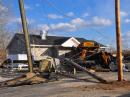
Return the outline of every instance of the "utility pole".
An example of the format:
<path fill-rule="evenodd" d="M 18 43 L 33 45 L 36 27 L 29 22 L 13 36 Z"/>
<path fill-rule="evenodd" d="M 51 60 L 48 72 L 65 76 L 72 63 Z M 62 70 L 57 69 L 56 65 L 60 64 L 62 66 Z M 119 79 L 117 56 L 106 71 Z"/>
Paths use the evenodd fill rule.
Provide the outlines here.
<path fill-rule="evenodd" d="M 117 57 L 118 71 L 118 81 L 123 81 L 123 71 L 122 58 L 122 46 L 121 35 L 120 22 L 120 0 L 115 0 L 115 12 L 116 26 L 116 35 L 117 49 Z"/>
<path fill-rule="evenodd" d="M 30 42 L 28 30 L 27 25 L 26 16 L 25 15 L 24 4 L 23 0 L 19 0 L 19 5 L 21 18 L 23 30 L 24 35 L 25 39 L 26 50 L 27 52 L 27 56 L 29 68 L 30 73 L 34 72 L 33 71 L 32 58 L 31 53 Z"/>

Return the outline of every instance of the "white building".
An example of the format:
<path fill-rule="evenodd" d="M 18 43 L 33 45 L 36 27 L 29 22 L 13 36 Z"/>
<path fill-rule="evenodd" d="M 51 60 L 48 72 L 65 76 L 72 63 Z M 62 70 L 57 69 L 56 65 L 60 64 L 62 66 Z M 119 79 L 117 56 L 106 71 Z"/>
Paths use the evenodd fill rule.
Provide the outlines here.
<path fill-rule="evenodd" d="M 42 33 L 39 35 L 30 35 L 30 43 L 32 55 L 35 61 L 38 61 L 43 59 L 49 56 L 53 56 L 57 57 L 64 56 L 64 54 L 71 51 L 72 47 L 76 47 L 81 43 L 88 40 L 85 40 L 87 39 L 81 38 L 68 37 L 54 36 L 47 36 L 47 34 L 46 33 Z M 7 48 L 8 54 L 8 59 L 14 60 L 12 61 L 14 62 L 26 62 L 27 60 L 26 50 L 25 46 L 25 42 L 24 35 L 22 34 L 16 33 L 9 44 Z"/>

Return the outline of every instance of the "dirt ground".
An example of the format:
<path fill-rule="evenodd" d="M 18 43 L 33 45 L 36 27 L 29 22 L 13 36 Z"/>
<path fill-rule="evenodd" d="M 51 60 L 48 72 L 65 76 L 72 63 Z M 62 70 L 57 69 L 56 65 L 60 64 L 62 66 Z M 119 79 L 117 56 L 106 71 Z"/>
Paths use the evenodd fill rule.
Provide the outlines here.
<path fill-rule="evenodd" d="M 117 82 L 117 72 L 98 72 L 97 75 L 100 76 L 105 79 L 109 81 L 109 82 L 105 84 L 101 83 L 88 75 L 87 75 L 84 73 L 77 74 L 77 77 L 81 76 L 80 77 L 81 80 L 77 80 L 69 78 L 63 78 L 58 81 L 51 82 L 39 84 L 31 85 L 27 85 L 15 87 L 8 87 L 0 88 L 0 97 L 130 97 L 130 72 L 125 72 L 124 74 L 124 78 L 126 81 L 121 82 Z M 84 80 L 82 79 L 86 79 L 86 81 Z"/>

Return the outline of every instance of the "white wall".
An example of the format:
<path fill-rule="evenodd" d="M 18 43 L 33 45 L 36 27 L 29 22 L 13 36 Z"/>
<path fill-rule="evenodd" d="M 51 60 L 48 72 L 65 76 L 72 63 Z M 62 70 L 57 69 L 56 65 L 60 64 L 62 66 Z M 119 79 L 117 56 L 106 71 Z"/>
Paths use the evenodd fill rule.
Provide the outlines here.
<path fill-rule="evenodd" d="M 77 47 L 80 43 L 78 40 L 73 37 L 69 39 L 61 45 L 64 47 Z"/>
<path fill-rule="evenodd" d="M 27 54 L 18 54 L 18 60 L 27 60 Z"/>

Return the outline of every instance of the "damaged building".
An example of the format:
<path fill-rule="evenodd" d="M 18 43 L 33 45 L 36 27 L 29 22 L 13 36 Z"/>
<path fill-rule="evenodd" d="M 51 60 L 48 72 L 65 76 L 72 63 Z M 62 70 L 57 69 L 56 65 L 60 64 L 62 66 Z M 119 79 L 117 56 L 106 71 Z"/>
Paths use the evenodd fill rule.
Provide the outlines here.
<path fill-rule="evenodd" d="M 44 32 L 39 35 L 29 35 L 30 39 L 30 43 L 32 55 L 34 61 L 37 62 L 50 56 L 60 57 L 64 57 L 64 55 L 72 50 L 72 48 L 76 47 L 81 43 L 85 41 L 89 41 L 91 40 L 87 40 L 83 38 L 68 37 L 54 36 L 48 36 L 47 33 Z M 13 61 L 11 62 L 18 63 L 26 63 L 27 61 L 27 57 L 25 43 L 24 34 L 16 33 L 12 39 L 7 47 L 7 51 L 8 53 L 7 58 L 11 60 Z M 101 44 L 94 41 L 92 41 L 99 45 L 101 45 L 101 48 L 104 46 L 102 45 Z"/>

